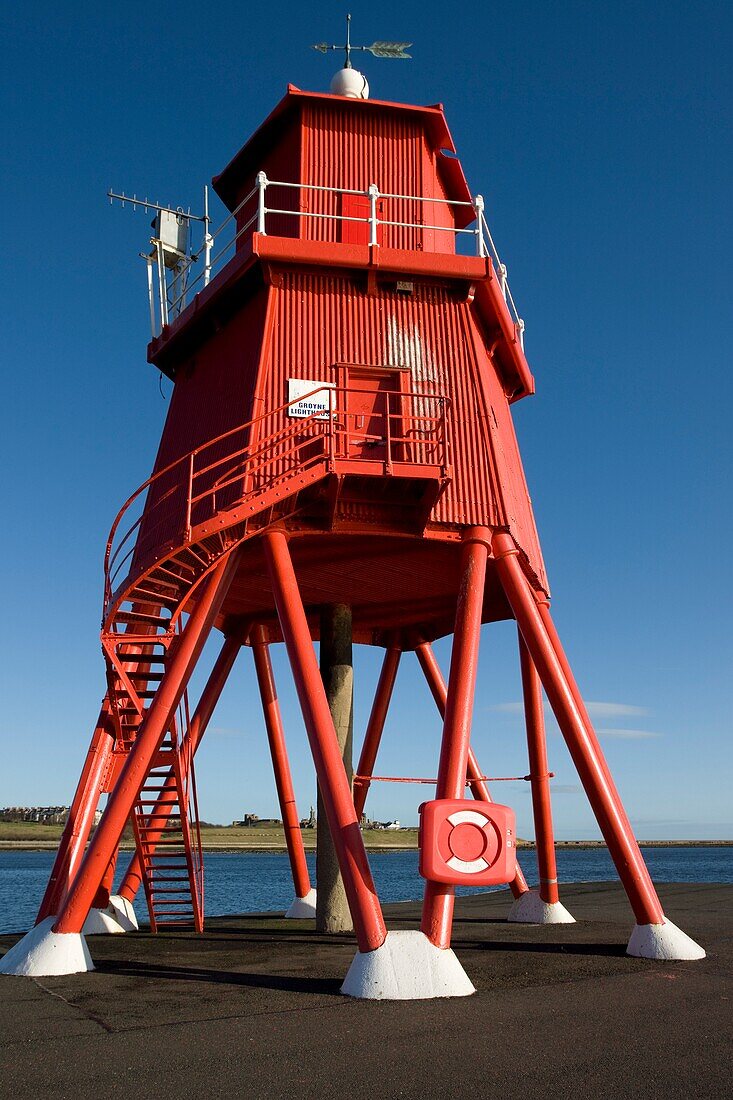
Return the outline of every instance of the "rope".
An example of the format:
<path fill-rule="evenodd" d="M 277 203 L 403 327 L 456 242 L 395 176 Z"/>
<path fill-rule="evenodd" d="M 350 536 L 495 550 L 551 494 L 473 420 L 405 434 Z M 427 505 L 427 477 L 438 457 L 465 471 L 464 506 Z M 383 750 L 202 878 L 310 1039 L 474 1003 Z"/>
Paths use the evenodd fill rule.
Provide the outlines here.
<path fill-rule="evenodd" d="M 404 777 L 372 776 L 355 774 L 353 778 L 355 783 L 387 782 L 394 783 L 407 783 L 433 785 L 437 784 L 437 779 L 416 777 Z M 555 773 L 549 772 L 542 775 L 535 776 L 530 775 L 502 777 L 480 776 L 466 780 L 466 787 L 476 782 L 530 781 L 540 779 L 547 779 L 554 778 Z"/>

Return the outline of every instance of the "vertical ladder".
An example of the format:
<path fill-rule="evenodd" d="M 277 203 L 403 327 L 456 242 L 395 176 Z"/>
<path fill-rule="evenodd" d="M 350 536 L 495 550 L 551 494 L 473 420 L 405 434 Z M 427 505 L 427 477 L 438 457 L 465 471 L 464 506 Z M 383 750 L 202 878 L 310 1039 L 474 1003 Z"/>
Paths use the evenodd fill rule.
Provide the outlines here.
<path fill-rule="evenodd" d="M 152 933 L 167 927 L 191 927 L 198 932 L 203 931 L 203 864 L 194 771 L 189 739 L 179 737 L 178 724 L 166 734 L 134 806 L 132 821 Z"/>

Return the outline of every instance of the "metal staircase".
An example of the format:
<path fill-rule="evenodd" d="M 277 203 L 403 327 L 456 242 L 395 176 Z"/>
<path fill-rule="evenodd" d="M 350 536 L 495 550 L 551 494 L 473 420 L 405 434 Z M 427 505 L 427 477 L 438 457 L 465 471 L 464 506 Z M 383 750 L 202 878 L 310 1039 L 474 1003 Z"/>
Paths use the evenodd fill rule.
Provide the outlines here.
<path fill-rule="evenodd" d="M 146 714 L 164 684 L 167 662 L 185 625 L 192 595 L 214 566 L 246 540 L 301 509 L 303 492 L 331 475 L 335 481 L 365 470 L 365 462 L 353 456 L 353 442 L 359 435 L 336 400 L 333 415 L 287 419 L 288 405 L 220 436 L 155 474 L 132 495 L 118 514 L 109 536 L 105 560 L 105 596 L 101 639 L 107 667 L 108 694 L 115 731 L 115 779 L 136 738 Z M 188 702 L 185 694 L 175 721 L 166 734 L 134 809 L 132 823 L 153 932 L 161 926 L 191 924 L 200 931 L 203 919 L 203 877 L 193 764 L 188 733 Z M 446 479 L 445 399 L 419 394 L 421 411 L 408 419 L 401 409 L 396 447 L 412 447 L 411 461 L 400 462 L 388 454 L 383 473 L 416 471 L 416 476 Z M 437 416 L 422 411 L 429 400 L 436 402 Z"/>
<path fill-rule="evenodd" d="M 177 730 L 167 733 L 136 801 L 132 819 L 143 884 L 150 917 L 151 931 L 156 932 L 162 927 L 192 926 L 197 932 L 202 931 L 204 914 L 203 863 L 194 772 L 189 740 L 178 736 Z"/>

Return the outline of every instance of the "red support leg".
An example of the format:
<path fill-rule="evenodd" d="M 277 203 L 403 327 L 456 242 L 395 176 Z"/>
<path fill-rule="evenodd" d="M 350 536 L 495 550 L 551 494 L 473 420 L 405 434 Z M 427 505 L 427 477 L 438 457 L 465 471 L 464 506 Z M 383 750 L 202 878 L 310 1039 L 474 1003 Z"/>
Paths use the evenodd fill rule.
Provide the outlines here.
<path fill-rule="evenodd" d="M 474 528 L 467 533 L 463 550 L 463 573 L 459 592 L 436 792 L 436 799 L 459 799 L 464 797 L 470 744 L 471 725 L 478 659 L 480 631 L 490 534 L 485 528 Z M 422 931 L 435 946 L 446 950 L 450 945 L 455 890 L 452 885 L 426 882 L 421 927 Z"/>
<path fill-rule="evenodd" d="M 36 924 L 57 913 L 60 905 L 77 871 L 89 837 L 114 745 L 114 732 L 108 698 L 105 697 L 63 833 L 45 893 L 36 920 Z"/>
<path fill-rule="evenodd" d="M 92 902 L 92 908 L 97 909 L 106 909 L 110 902 L 110 897 L 112 890 L 119 852 L 119 846 L 117 846 L 100 883 Z"/>
<path fill-rule="evenodd" d="M 197 751 L 241 647 L 240 635 L 232 635 L 225 639 L 196 709 L 191 719 L 187 736 L 190 741 L 191 759 Z M 170 815 L 172 808 L 170 794 L 176 792 L 176 780 L 171 770 L 163 785 L 164 789 L 159 794 L 150 819 L 160 821 L 159 830 L 148 830 L 147 840 L 151 854 L 155 851 L 154 845 L 163 833 L 166 817 Z M 140 861 L 136 851 L 127 869 L 120 887 L 119 896 L 130 902 L 134 900 L 142 881 Z M 183 759 L 188 759 L 188 753 L 183 753 Z"/>
<path fill-rule="evenodd" d="M 430 643 L 424 642 L 416 645 L 415 652 L 441 716 L 445 717 L 447 690 L 445 682 Z M 493 803 L 486 781 L 480 778 L 483 774 L 473 750 L 469 745 L 467 776 L 471 792 L 475 800 Z M 528 891 L 528 885 L 519 864 L 517 862 L 515 878 L 509 885 L 515 899 L 520 897 Z"/>
<path fill-rule="evenodd" d="M 158 748 L 170 724 L 223 601 L 237 566 L 238 556 L 236 551 L 215 567 L 207 583 L 199 591 L 196 607 L 171 653 L 171 660 L 164 679 L 138 731 L 137 736 L 74 881 L 64 901 L 52 930 L 56 933 L 79 933 L 90 910 L 94 896 L 111 859 Z"/>
<path fill-rule="evenodd" d="M 492 547 L 498 574 L 528 650 L 537 669 L 579 775 L 630 901 L 638 924 L 661 924 L 664 920 L 663 910 L 605 762 L 593 728 L 586 721 L 544 624 L 535 596 L 522 570 L 513 538 L 505 532 L 494 536 Z"/>
<path fill-rule="evenodd" d="M 263 535 L 263 545 L 279 619 L 286 645 L 314 760 L 318 782 L 321 790 L 361 953 L 375 951 L 386 939 L 386 929 L 363 843 L 351 793 L 338 745 L 289 551 L 286 535 L 281 531 L 269 531 Z"/>
<path fill-rule="evenodd" d="M 368 777 L 372 776 L 401 657 L 401 649 L 393 644 L 387 647 L 360 755 L 357 771 L 358 776 Z M 357 817 L 360 821 L 370 786 L 369 778 L 354 780 L 354 804 Z"/>
<path fill-rule="evenodd" d="M 252 649 L 261 697 L 276 786 L 296 896 L 299 900 L 307 898 L 311 891 L 311 886 L 288 758 L 281 716 L 268 646 L 264 630 L 259 626 L 252 634 Z"/>
<path fill-rule="evenodd" d="M 556 860 L 553 829 L 548 765 L 541 684 L 536 670 L 520 632 L 519 637 L 519 649 L 526 724 L 535 834 L 539 875 L 539 897 L 544 902 L 555 905 L 559 900 Z"/>

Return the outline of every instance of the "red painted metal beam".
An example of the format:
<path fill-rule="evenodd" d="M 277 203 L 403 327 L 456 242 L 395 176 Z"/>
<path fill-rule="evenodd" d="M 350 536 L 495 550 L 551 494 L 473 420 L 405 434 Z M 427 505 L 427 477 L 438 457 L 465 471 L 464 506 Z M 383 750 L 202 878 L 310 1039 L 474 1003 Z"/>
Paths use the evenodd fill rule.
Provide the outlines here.
<path fill-rule="evenodd" d="M 36 924 L 56 913 L 78 869 L 88 840 L 114 746 L 114 730 L 108 697 L 105 696 L 80 778 L 64 829 L 46 890 L 36 920 Z"/>
<path fill-rule="evenodd" d="M 662 907 L 608 769 L 593 727 L 585 722 L 584 709 L 579 706 L 565 671 L 566 661 L 560 659 L 547 630 L 533 591 L 522 570 L 514 540 L 509 534 L 502 532 L 494 536 L 492 546 L 497 572 L 529 652 L 536 667 L 571 755 L 639 924 L 662 923 L 664 919 Z"/>
<path fill-rule="evenodd" d="M 286 843 L 296 896 L 304 899 L 311 889 L 311 885 L 288 757 L 281 714 L 266 635 L 262 627 L 257 627 L 251 636 L 252 650 L 261 697 L 277 792 L 283 823 Z"/>
<path fill-rule="evenodd" d="M 114 852 L 94 897 L 92 903 L 92 908 L 105 910 L 109 905 L 119 853 L 119 844 Z"/>
<path fill-rule="evenodd" d="M 466 533 L 462 555 L 463 570 L 458 600 L 436 791 L 436 799 L 459 799 L 464 797 L 478 659 L 480 632 L 490 534 L 487 528 L 472 528 Z M 421 926 L 423 933 L 438 947 L 447 949 L 450 945 L 455 888 L 451 885 L 427 881 L 425 891 Z"/>
<path fill-rule="evenodd" d="M 441 716 L 445 718 L 447 688 L 430 643 L 422 642 L 415 647 L 415 652 Z M 467 769 L 467 777 L 474 800 L 490 803 L 494 802 L 473 749 L 469 746 Z M 515 878 L 509 885 L 513 895 L 516 899 L 528 891 L 528 885 L 519 864 L 517 862 Z"/>
<path fill-rule="evenodd" d="M 322 795 L 360 950 L 366 952 L 377 949 L 386 939 L 386 929 L 363 842 L 350 789 L 318 667 L 303 604 L 301 599 L 285 533 L 278 530 L 264 533 L 263 545 L 279 619 L 292 669 Z"/>
<path fill-rule="evenodd" d="M 518 637 L 528 750 L 539 879 L 539 892 L 541 900 L 548 903 L 559 902 L 556 859 L 552 818 L 551 799 L 541 683 L 520 631 Z"/>
<path fill-rule="evenodd" d="M 401 648 L 391 643 L 386 650 L 357 767 L 357 777 L 354 782 L 354 805 L 358 820 L 362 816 L 371 781 L 368 777 L 372 776 L 401 657 Z"/>
<path fill-rule="evenodd" d="M 115 850 L 156 753 L 172 720 L 209 633 L 219 612 L 238 564 L 238 554 L 236 550 L 215 566 L 209 578 L 199 590 L 196 606 L 174 649 L 170 649 L 171 660 L 164 679 L 138 731 L 136 738 L 77 874 L 59 912 L 53 931 L 60 933 L 81 932 L 95 895 Z"/>

